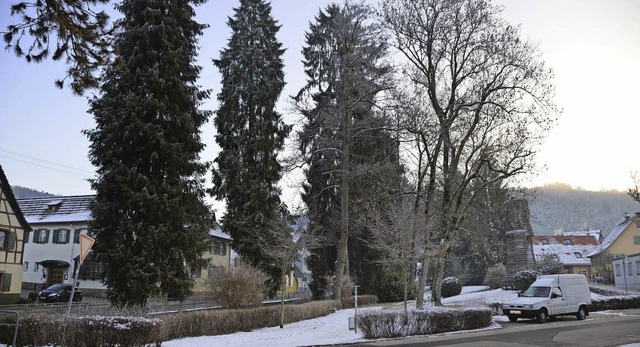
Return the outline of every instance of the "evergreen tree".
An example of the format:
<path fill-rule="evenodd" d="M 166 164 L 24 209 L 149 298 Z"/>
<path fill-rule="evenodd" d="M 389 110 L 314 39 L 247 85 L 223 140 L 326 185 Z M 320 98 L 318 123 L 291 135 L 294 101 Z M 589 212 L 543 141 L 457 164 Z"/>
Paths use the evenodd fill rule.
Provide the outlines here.
<path fill-rule="evenodd" d="M 82 94 L 87 88 L 94 88 L 98 86 L 97 71 L 109 63 L 109 58 L 112 52 L 111 41 L 114 28 L 109 26 L 109 18 L 105 11 L 96 11 L 96 5 L 108 4 L 111 0 L 60 0 L 56 1 L 41 1 L 33 2 L 21 1 L 11 5 L 11 15 L 20 18 L 18 23 L 8 25 L 3 37 L 7 48 L 19 57 L 23 57 L 28 62 L 40 62 L 50 56 L 51 43 L 56 37 L 56 45 L 51 58 L 55 61 L 65 58 L 70 65 L 66 77 L 55 82 L 58 87 L 62 87 L 66 78 L 71 78 L 70 86 L 76 94 Z M 33 39 L 31 43 L 25 37 Z"/>
<path fill-rule="evenodd" d="M 375 266 L 362 256 L 370 252 L 360 246 L 367 228 L 354 229 L 356 223 L 348 217 L 358 207 L 349 202 L 377 192 L 376 183 L 390 184 L 388 180 L 378 181 L 376 175 L 388 172 L 389 167 L 397 167 L 397 147 L 391 137 L 383 131 L 387 122 L 375 113 L 382 91 L 388 88 L 388 80 L 391 69 L 385 61 L 387 47 L 381 26 L 370 21 L 371 11 L 368 6 L 345 3 L 342 7 L 334 4 L 320 11 L 306 35 L 306 45 L 303 50 L 305 70 L 309 80 L 296 97 L 299 107 L 307 122 L 298 136 L 299 146 L 309 165 L 306 171 L 307 181 L 303 198 L 309 210 L 310 227 L 312 232 L 327 240 L 327 245 L 314 250 L 310 259 L 313 276 L 312 288 L 316 297 L 323 296 L 327 285 L 333 285 L 333 296 L 340 297 L 350 272 L 351 259 L 360 263 L 356 267 L 360 275 L 366 273 L 365 267 Z M 375 280 L 375 276 L 362 276 L 359 281 Z M 358 250 L 358 254 L 349 251 L 350 243 Z M 334 284 L 327 280 L 335 273 Z"/>
<path fill-rule="evenodd" d="M 271 293 L 277 288 L 282 270 L 261 247 L 254 234 L 255 230 L 265 234 L 276 231 L 268 227 L 285 213 L 277 184 L 281 176 L 281 166 L 276 157 L 283 148 L 285 139 L 291 127 L 284 124 L 280 115 L 276 110 L 276 103 L 285 84 L 282 57 L 284 50 L 276 35 L 280 28 L 272 17 L 270 4 L 262 0 L 241 0 L 233 18 L 229 18 L 228 24 L 232 32 L 228 45 L 214 62 L 222 74 L 222 89 L 218 96 L 220 106 L 216 112 L 215 123 L 217 130 L 216 141 L 221 150 L 216 159 L 217 169 L 213 171 L 214 193 L 218 199 L 226 199 L 226 213 L 222 221 L 224 228 L 233 237 L 235 250 L 246 260 L 265 271 L 271 278 Z"/>
<path fill-rule="evenodd" d="M 116 7 L 122 14 L 121 31 L 114 42 L 118 53 L 115 63 L 106 70 L 100 96 L 90 101 L 90 112 L 95 116 L 96 128 L 86 132 L 91 142 L 90 157 L 98 176 L 91 182 L 98 195 L 92 210 L 94 221 L 91 228 L 96 234 L 95 252 L 97 259 L 104 265 L 103 276 L 111 303 L 119 307 L 145 306 L 149 296 L 160 295 L 182 300 L 190 294 L 193 283 L 190 271 L 205 265 L 202 255 L 207 248 L 208 232 L 211 225 L 210 211 L 204 202 L 203 176 L 207 168 L 198 158 L 204 146 L 200 138 L 200 128 L 207 120 L 211 113 L 197 109 L 210 92 L 200 90 L 196 83 L 201 68 L 194 65 L 197 39 L 205 26 L 194 21 L 195 14 L 192 4 L 200 4 L 200 0 L 184 1 L 124 0 Z"/>

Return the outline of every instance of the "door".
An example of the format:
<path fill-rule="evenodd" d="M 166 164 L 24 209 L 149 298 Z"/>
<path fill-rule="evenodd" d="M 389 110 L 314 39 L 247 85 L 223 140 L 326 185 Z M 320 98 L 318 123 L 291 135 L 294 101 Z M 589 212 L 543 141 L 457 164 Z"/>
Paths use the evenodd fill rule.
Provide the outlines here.
<path fill-rule="evenodd" d="M 551 291 L 550 298 L 550 310 L 549 315 L 556 315 L 566 313 L 568 304 L 560 288 L 558 287 L 553 287 Z"/>
<path fill-rule="evenodd" d="M 57 283 L 62 283 L 64 278 L 64 268 L 58 267 L 50 267 L 48 270 L 47 283 L 47 287 Z"/>

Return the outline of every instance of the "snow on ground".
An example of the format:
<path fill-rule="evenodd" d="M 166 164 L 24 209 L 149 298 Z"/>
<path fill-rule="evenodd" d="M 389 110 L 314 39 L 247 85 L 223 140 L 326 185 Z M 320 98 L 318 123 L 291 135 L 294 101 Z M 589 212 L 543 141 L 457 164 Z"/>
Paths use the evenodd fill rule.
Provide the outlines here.
<path fill-rule="evenodd" d="M 348 328 L 348 318 L 354 316 L 354 309 L 345 309 L 326 316 L 285 325 L 283 329 L 277 327 L 265 328 L 248 332 L 242 332 L 224 335 L 196 337 L 162 342 L 162 346 L 173 347 L 210 346 L 232 346 L 236 347 L 261 345 L 261 347 L 280 346 L 326 345 L 370 341 L 363 338 L 360 332 L 356 333 Z M 443 305 L 454 307 L 487 307 L 495 303 L 500 303 L 517 298 L 517 291 L 497 289 L 489 291 L 487 286 L 464 286 L 461 294 L 453 297 L 443 299 Z M 386 309 L 399 309 L 403 307 L 403 303 L 395 303 L 390 305 L 384 305 L 373 307 L 359 308 L 357 312 Z M 502 315 L 493 316 L 494 323 L 488 329 L 501 327 L 496 323 L 509 321 L 507 317 Z M 428 304 L 430 296 L 427 292 L 425 299 L 427 306 L 426 310 L 433 310 L 437 308 Z M 604 298 L 604 296 L 592 293 L 592 299 Z M 415 309 L 415 300 L 409 303 L 410 309 Z"/>
<path fill-rule="evenodd" d="M 294 346 L 339 344 L 369 341 L 364 339 L 360 332 L 356 333 L 348 328 L 348 318 L 354 316 L 354 309 L 345 309 L 326 316 L 285 325 L 283 329 L 276 327 L 265 328 L 247 332 L 242 332 L 224 335 L 196 337 L 162 342 L 163 346 L 171 347 L 204 346 L 254 346 L 258 344 L 262 347 L 275 346 Z M 469 304 L 475 302 L 474 307 L 480 305 L 484 302 L 494 302 L 501 297 L 517 297 L 516 292 L 510 291 L 503 295 L 501 290 L 486 291 L 487 287 L 481 286 L 464 287 L 462 293 L 455 297 L 444 299 L 444 304 L 453 306 Z M 382 310 L 382 306 L 374 307 L 358 308 L 359 313 L 374 310 Z M 392 305 L 386 305 L 384 309 L 397 309 L 402 307 L 402 303 L 396 303 Z M 415 300 L 410 303 L 411 308 L 415 308 Z M 499 327 L 494 324 L 491 328 Z M 433 306 L 426 309 L 434 309 Z"/>

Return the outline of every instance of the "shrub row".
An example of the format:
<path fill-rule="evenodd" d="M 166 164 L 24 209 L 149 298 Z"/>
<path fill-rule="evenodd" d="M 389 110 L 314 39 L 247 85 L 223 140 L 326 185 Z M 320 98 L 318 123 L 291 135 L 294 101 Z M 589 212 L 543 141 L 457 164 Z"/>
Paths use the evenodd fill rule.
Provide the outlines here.
<path fill-rule="evenodd" d="M 601 295 L 610 296 L 616 296 L 625 295 L 625 290 L 609 287 L 603 287 L 591 285 L 589 287 L 590 291 Z"/>
<path fill-rule="evenodd" d="M 363 333 L 363 337 L 371 339 L 376 338 L 389 338 L 416 335 L 422 335 L 464 330 L 470 330 L 484 328 L 490 325 L 492 321 L 492 312 L 487 308 L 472 308 L 468 309 L 453 309 L 434 311 L 411 311 L 406 317 L 402 311 L 394 311 L 386 312 L 384 311 L 368 312 L 358 315 L 358 326 Z"/>
<path fill-rule="evenodd" d="M 158 345 L 163 341 L 162 320 L 137 317 L 105 316 L 74 316 L 43 314 L 34 314 L 25 316 L 20 319 L 16 346 L 46 346 L 44 345 L 88 347 L 93 346 L 142 346 L 150 344 Z M 13 339 L 13 329 L 5 328 L 0 330 L 0 341 L 8 345 Z M 3 319 L 5 323 L 14 323 L 7 319 Z"/>
<path fill-rule="evenodd" d="M 364 306 L 377 304 L 378 302 L 378 297 L 375 295 L 358 295 L 358 305 L 359 307 Z M 355 303 L 354 302 L 353 297 L 349 299 L 341 300 L 342 308 L 353 308 Z"/>
<path fill-rule="evenodd" d="M 588 308 L 589 311 L 592 312 L 608 310 L 612 310 L 631 309 L 640 308 L 640 295 L 634 295 L 632 296 L 619 296 L 602 299 L 592 299 L 592 304 Z"/>
<path fill-rule="evenodd" d="M 226 334 L 242 331 L 248 331 L 266 327 L 279 326 L 281 319 L 281 307 L 276 305 L 244 309 L 234 309 L 199 311 L 184 312 L 177 314 L 167 315 L 162 317 L 165 340 L 170 340 L 188 337 L 207 336 Z M 341 308 L 340 300 L 315 301 L 298 305 L 285 305 L 285 324 L 318 317 L 332 313 Z"/>

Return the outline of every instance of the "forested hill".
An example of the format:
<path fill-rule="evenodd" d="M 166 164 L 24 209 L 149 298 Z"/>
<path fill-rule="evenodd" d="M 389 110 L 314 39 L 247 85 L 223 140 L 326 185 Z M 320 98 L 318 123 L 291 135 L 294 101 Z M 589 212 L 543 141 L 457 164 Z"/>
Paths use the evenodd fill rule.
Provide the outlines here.
<path fill-rule="evenodd" d="M 552 234 L 554 230 L 561 229 L 567 231 L 590 230 L 601 230 L 603 237 L 607 235 L 615 226 L 624 220 L 625 213 L 632 215 L 640 211 L 640 204 L 634 201 L 624 192 L 610 191 L 602 191 L 598 192 L 575 189 L 563 184 L 535 188 L 535 194 L 529 200 L 532 227 L 535 234 Z"/>
<path fill-rule="evenodd" d="M 16 198 L 19 199 L 23 198 L 44 197 L 54 196 L 56 195 L 50 193 L 39 191 L 24 187 L 18 186 L 11 186 L 12 190 Z"/>

